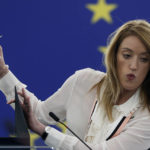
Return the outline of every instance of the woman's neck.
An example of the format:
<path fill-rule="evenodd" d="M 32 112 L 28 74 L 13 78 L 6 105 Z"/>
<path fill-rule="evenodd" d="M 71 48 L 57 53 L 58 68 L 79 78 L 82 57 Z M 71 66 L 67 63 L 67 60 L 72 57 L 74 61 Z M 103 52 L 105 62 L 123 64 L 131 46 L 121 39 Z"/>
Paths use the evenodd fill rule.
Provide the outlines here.
<path fill-rule="evenodd" d="M 123 92 L 121 93 L 117 102 L 116 105 L 120 105 L 124 103 L 135 93 L 137 89 L 132 91 L 127 90 L 123 90 Z"/>

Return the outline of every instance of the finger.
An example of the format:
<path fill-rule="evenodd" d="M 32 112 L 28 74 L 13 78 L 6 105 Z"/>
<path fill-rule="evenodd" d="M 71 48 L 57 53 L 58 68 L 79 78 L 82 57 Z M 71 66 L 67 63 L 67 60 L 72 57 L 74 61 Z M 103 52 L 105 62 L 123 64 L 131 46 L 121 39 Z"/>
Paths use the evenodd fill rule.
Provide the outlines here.
<path fill-rule="evenodd" d="M 25 90 L 26 89 L 22 88 L 22 94 L 26 95 Z"/>
<path fill-rule="evenodd" d="M 0 46 L 0 58 L 4 59 L 3 58 L 3 49 L 1 45 Z"/>
<path fill-rule="evenodd" d="M 22 92 L 16 92 L 21 96 L 25 98 L 23 99 L 29 99 L 29 98 L 25 92 L 25 90 L 26 89 L 22 88 Z"/>
<path fill-rule="evenodd" d="M 25 99 L 25 101 L 27 101 L 28 102 L 30 98 L 28 95 L 27 97 L 27 95 L 24 88 L 22 88 L 22 93 Z"/>
<path fill-rule="evenodd" d="M 11 100 L 7 102 L 7 104 L 11 104 L 15 102 L 15 100 Z"/>
<path fill-rule="evenodd" d="M 24 97 L 24 96 L 22 92 L 17 92 L 20 96 Z"/>
<path fill-rule="evenodd" d="M 0 44 L 0 56 L 2 57 L 3 56 L 2 47 Z"/>
<path fill-rule="evenodd" d="M 22 103 L 26 105 L 27 104 L 26 100 L 27 101 L 24 94 L 21 92 L 17 92 L 18 94 L 19 95 L 24 98 Z"/>
<path fill-rule="evenodd" d="M 20 104 L 23 110 L 27 116 L 30 115 L 31 109 L 30 105 L 28 104 L 30 103 L 25 102 L 27 103 L 23 102 L 21 103 Z"/>
<path fill-rule="evenodd" d="M 29 95 L 28 97 L 27 95 L 24 88 L 22 88 L 22 92 L 17 92 L 18 94 L 24 98 L 22 106 L 24 109 L 31 109 L 31 106 L 29 101 L 30 99 Z"/>
<path fill-rule="evenodd" d="M 23 110 L 25 110 L 25 106 L 22 101 L 19 101 L 20 104 Z"/>
<path fill-rule="evenodd" d="M 27 95 L 25 89 L 23 87 L 22 92 L 24 96 L 24 103 L 26 106 L 27 104 L 30 110 L 31 108 L 30 97 Z"/>
<path fill-rule="evenodd" d="M 0 61 L 4 66 L 5 63 L 3 55 L 3 50 L 1 44 L 0 47 Z"/>

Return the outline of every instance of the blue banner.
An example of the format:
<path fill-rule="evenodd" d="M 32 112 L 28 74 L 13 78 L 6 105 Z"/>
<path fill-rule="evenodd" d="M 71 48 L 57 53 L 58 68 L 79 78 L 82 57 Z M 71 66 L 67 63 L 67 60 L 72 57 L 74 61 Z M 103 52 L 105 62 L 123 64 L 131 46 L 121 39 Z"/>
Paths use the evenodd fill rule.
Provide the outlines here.
<path fill-rule="evenodd" d="M 112 0 L 0 0 L 0 44 L 2 45 L 6 63 L 8 64 L 11 71 L 24 83 L 28 85 L 28 89 L 34 93 L 39 99 L 44 100 L 56 91 L 71 74 L 80 69 L 89 67 L 97 70 L 105 71 L 103 60 L 104 53 L 106 50 L 107 36 L 128 20 L 137 19 L 145 19 L 150 21 L 149 9 L 150 1 L 146 0 L 141 1 L 133 0 L 118 1 Z M 0 97 L 0 105 L 1 109 L 0 118 L 0 136 L 5 137 L 9 136 L 9 133 L 13 132 L 13 127 L 14 113 L 10 106 L 6 104 L 4 95 L 1 92 Z M 41 139 L 32 132 L 32 144 L 40 145 Z"/>

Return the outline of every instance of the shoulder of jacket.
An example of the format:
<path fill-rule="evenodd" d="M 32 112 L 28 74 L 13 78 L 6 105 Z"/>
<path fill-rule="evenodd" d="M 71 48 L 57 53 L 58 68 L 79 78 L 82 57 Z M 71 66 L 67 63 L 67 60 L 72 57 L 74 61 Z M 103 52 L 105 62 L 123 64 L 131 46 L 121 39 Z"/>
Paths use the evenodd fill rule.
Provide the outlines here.
<path fill-rule="evenodd" d="M 101 71 L 90 68 L 85 68 L 80 70 L 79 70 L 75 72 L 78 76 L 83 76 L 81 77 L 88 76 L 95 76 L 104 77 L 106 73 L 102 72 Z"/>
<path fill-rule="evenodd" d="M 89 68 L 84 68 L 86 69 L 82 69 L 75 72 L 77 73 L 75 73 L 77 77 L 77 82 L 76 82 L 78 86 L 84 87 L 86 88 L 90 88 L 102 80 L 102 79 L 105 75 L 105 73 L 100 71 Z"/>

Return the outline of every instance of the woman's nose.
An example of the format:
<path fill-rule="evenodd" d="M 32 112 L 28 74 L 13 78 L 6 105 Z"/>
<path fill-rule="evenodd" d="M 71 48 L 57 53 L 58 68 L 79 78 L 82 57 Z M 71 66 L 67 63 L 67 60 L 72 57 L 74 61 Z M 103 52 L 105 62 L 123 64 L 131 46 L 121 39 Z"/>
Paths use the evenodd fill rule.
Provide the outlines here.
<path fill-rule="evenodd" d="M 130 65 L 130 69 L 134 71 L 138 69 L 138 63 L 137 59 L 133 59 L 132 61 L 131 59 Z"/>

